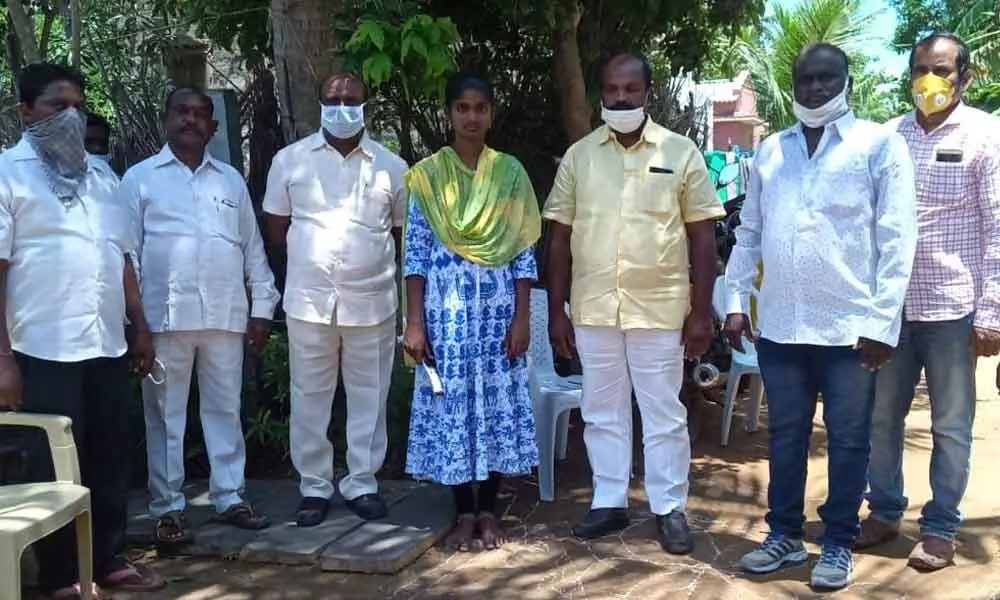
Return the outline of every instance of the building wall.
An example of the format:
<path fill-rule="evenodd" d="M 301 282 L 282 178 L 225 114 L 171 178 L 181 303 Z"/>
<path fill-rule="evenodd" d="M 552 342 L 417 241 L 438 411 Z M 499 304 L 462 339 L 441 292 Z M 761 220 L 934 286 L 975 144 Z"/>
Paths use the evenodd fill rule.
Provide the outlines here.
<path fill-rule="evenodd" d="M 714 122 L 713 147 L 717 150 L 727 151 L 734 143 L 745 149 L 754 149 L 759 141 L 759 133 L 754 131 L 756 128 L 747 123 L 731 122 Z"/>

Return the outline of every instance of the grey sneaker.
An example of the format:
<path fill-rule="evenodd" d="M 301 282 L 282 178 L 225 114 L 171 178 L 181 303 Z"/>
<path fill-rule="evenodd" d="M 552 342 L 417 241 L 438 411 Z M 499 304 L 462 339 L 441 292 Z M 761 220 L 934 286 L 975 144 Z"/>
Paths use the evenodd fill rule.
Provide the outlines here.
<path fill-rule="evenodd" d="M 845 547 L 830 545 L 823 545 L 820 558 L 814 567 L 811 574 L 811 585 L 816 588 L 831 589 L 839 589 L 847 586 L 850 582 L 854 564 L 851 549 Z"/>
<path fill-rule="evenodd" d="M 803 564 L 808 558 L 808 553 L 803 544 L 802 540 L 792 539 L 782 535 L 771 533 L 756 549 L 743 556 L 740 562 L 743 569 L 749 573 L 758 574 L 771 573 L 786 565 Z"/>

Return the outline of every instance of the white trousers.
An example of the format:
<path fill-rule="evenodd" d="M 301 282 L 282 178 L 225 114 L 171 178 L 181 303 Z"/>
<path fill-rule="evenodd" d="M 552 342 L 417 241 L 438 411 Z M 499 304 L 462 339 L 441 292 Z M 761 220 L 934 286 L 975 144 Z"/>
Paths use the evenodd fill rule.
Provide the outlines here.
<path fill-rule="evenodd" d="M 150 512 L 155 516 L 184 509 L 186 504 L 182 489 L 185 477 L 184 464 L 184 442 L 188 402 L 193 368 L 197 365 L 201 425 L 210 467 L 210 499 L 217 511 L 222 512 L 241 501 L 246 458 L 240 411 L 243 376 L 244 334 L 219 331 L 154 333 L 153 339 L 156 355 L 165 368 L 164 382 L 156 386 L 147 377 L 143 381 L 143 400 L 145 416 L 149 491 L 152 497 Z"/>
<path fill-rule="evenodd" d="M 373 327 L 344 327 L 306 322 L 289 318 L 287 324 L 290 354 L 291 395 L 290 442 L 292 461 L 300 476 L 300 492 L 303 497 L 331 498 L 333 494 L 334 450 L 328 434 L 339 371 L 343 372 L 347 403 L 347 419 L 346 426 L 348 475 L 339 482 L 340 494 L 348 500 L 379 491 L 375 475 L 382 466 L 387 448 L 386 405 L 393 369 L 396 335 L 395 318 Z"/>
<path fill-rule="evenodd" d="M 688 493 L 688 476 L 691 457 L 686 410 L 679 397 L 683 378 L 683 350 L 680 331 L 654 330 L 620 330 L 616 328 L 577 326 L 576 341 L 583 372 L 582 416 L 586 425 L 584 437 L 593 474 L 593 508 L 627 508 L 632 452 L 631 429 L 632 418 L 631 393 L 634 388 L 641 415 L 645 463 L 645 486 L 651 510 L 655 515 L 665 515 L 674 510 L 684 510 Z"/>

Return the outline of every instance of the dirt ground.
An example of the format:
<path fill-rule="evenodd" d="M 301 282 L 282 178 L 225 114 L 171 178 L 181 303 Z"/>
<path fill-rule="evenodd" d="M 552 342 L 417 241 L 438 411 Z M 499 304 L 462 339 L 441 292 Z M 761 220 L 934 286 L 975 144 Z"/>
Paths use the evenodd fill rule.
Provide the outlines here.
<path fill-rule="evenodd" d="M 538 504 L 536 488 L 530 480 L 511 481 L 506 492 L 511 503 L 505 520 L 514 541 L 497 552 L 452 556 L 434 548 L 408 569 L 394 576 L 343 575 L 306 569 L 144 555 L 150 566 L 168 578 L 169 586 L 160 593 L 140 596 L 147 600 L 288 600 L 484 598 L 502 600 L 704 598 L 708 599 L 801 598 L 821 597 L 807 588 L 808 567 L 794 568 L 765 578 L 744 576 L 737 567 L 738 558 L 766 535 L 764 516 L 767 480 L 766 429 L 752 436 L 742 431 L 742 419 L 735 423 L 732 444 L 724 449 L 717 442 L 720 410 L 709 404 L 700 415 L 704 434 L 695 449 L 689 517 L 696 532 L 696 553 L 682 559 L 664 554 L 654 540 L 653 520 L 645 508 L 640 478 L 633 482 L 633 525 L 621 535 L 589 544 L 570 537 L 570 525 L 586 513 L 589 497 L 589 472 L 578 423 L 571 432 L 569 460 L 557 468 L 557 503 Z M 967 520 L 961 535 L 955 567 L 931 574 L 920 574 L 907 567 L 905 558 L 916 539 L 916 522 L 921 504 L 929 498 L 928 474 L 931 437 L 928 404 L 918 401 L 909 421 L 905 460 L 907 489 L 912 505 L 904 525 L 904 536 L 889 546 L 858 557 L 855 583 L 846 590 L 828 595 L 840 598 L 1000 600 L 1000 490 L 993 462 L 1000 453 L 1000 406 L 993 387 L 982 386 L 976 425 L 972 481 L 963 506 Z M 818 415 L 808 486 L 808 517 L 814 557 L 819 526 L 816 511 L 826 492 L 824 432 Z M 995 362 L 981 364 L 982 382 L 992 384 Z M 122 600 L 141 597 L 120 594 Z"/>

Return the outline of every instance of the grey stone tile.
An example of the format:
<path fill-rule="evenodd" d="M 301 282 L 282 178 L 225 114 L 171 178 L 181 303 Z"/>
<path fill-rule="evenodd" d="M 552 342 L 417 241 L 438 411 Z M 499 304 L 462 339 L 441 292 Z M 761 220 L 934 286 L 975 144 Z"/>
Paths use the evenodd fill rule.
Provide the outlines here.
<path fill-rule="evenodd" d="M 329 571 L 346 571 L 379 574 L 391 574 L 400 571 L 415 560 L 449 531 L 453 525 L 454 509 L 451 495 L 447 489 L 435 486 L 421 486 L 391 508 L 389 516 L 384 520 L 369 522 L 331 543 L 323 552 L 320 558 L 321 569 Z"/>

